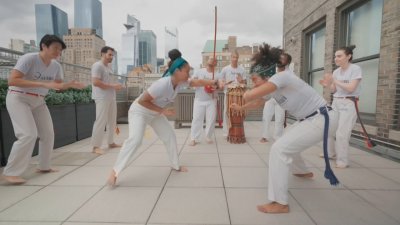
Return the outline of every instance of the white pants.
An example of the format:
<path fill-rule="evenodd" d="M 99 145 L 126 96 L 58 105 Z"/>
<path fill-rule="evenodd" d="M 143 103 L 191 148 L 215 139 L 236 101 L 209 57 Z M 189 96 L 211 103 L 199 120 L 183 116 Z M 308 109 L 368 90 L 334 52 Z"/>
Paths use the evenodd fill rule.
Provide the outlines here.
<path fill-rule="evenodd" d="M 164 144 L 166 147 L 169 158 L 171 165 L 174 169 L 179 170 L 180 166 L 179 165 L 177 144 L 176 137 L 174 130 L 172 126 L 168 121 L 166 117 L 154 111 L 148 109 L 135 102 L 131 105 L 128 116 L 129 126 L 129 137 L 124 142 L 120 151 L 116 162 L 113 168 L 117 176 L 124 169 L 128 163 L 133 157 L 138 148 L 140 147 L 142 142 L 145 130 L 147 125 L 150 125 Z"/>
<path fill-rule="evenodd" d="M 3 174 L 7 176 L 20 176 L 25 171 L 29 164 L 30 160 L 37 139 L 39 136 L 39 170 L 49 170 L 50 168 L 51 155 L 54 145 L 54 131 L 53 124 L 50 113 L 43 97 L 37 97 L 25 94 L 9 92 L 6 98 L 6 104 L 13 126 L 15 135 L 17 139 L 13 144 L 7 165 L 4 169 Z"/>
<path fill-rule="evenodd" d="M 229 129 L 228 124 L 229 124 L 227 120 L 228 120 L 227 111 L 228 108 L 227 103 L 227 97 L 228 99 L 227 93 L 224 93 L 224 102 L 223 119 L 223 125 L 222 132 L 224 137 L 227 137 L 228 135 Z"/>
<path fill-rule="evenodd" d="M 215 128 L 215 124 L 217 112 L 217 99 L 212 99 L 214 100 L 204 101 L 200 101 L 196 100 L 194 101 L 193 112 L 193 117 L 191 127 L 191 140 L 195 140 L 196 142 L 200 142 L 201 134 L 202 136 L 204 117 L 206 118 L 206 123 L 205 134 L 206 138 L 211 139 L 214 133 Z"/>
<path fill-rule="evenodd" d="M 274 98 L 271 98 L 265 103 L 263 113 L 263 119 L 262 138 L 266 138 L 267 140 L 271 140 L 272 138 L 276 139 L 282 136 L 284 127 L 285 111 L 285 110 L 281 108 Z M 272 137 L 269 131 L 269 127 L 273 116 L 274 116 L 275 113 L 275 123 L 274 136 Z"/>
<path fill-rule="evenodd" d="M 103 141 L 104 133 L 104 129 L 106 128 L 108 134 L 107 137 L 107 143 L 110 144 L 114 143 L 114 134 L 116 127 L 116 120 L 117 108 L 115 99 L 99 99 L 95 100 L 96 108 L 96 119 L 93 126 L 92 137 L 92 146 L 97 147 L 101 147 Z"/>
<path fill-rule="evenodd" d="M 324 116 L 319 114 L 303 121 L 293 124 L 290 129 L 272 145 L 269 160 L 269 173 L 268 196 L 269 200 L 277 202 L 284 205 L 288 204 L 288 184 L 289 168 L 291 165 L 292 173 L 297 174 L 303 174 L 308 172 L 303 159 L 300 153 L 310 147 L 323 140 L 324 124 Z M 337 128 L 338 116 L 337 112 L 332 109 L 329 113 L 330 120 L 329 129 L 329 135 L 332 136 L 335 134 Z"/>
<path fill-rule="evenodd" d="M 330 139 L 329 152 L 332 155 L 336 153 L 336 163 L 341 166 L 348 166 L 348 155 L 349 143 L 351 135 L 352 130 L 357 120 L 357 115 L 354 103 L 351 99 L 344 99 L 334 98 L 332 106 L 338 113 L 338 127 L 336 133 L 336 139 L 334 142 L 332 137 L 331 141 Z"/>

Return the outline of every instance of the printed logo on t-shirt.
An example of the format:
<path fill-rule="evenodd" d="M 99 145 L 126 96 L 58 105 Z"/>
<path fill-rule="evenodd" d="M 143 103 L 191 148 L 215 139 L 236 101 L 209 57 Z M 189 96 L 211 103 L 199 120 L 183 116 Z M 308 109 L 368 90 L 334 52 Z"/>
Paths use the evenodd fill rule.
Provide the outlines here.
<path fill-rule="evenodd" d="M 350 83 L 350 80 L 342 80 L 343 83 Z"/>
<path fill-rule="evenodd" d="M 53 77 L 49 76 L 46 76 L 41 73 L 41 72 L 38 71 L 34 73 L 33 78 L 36 80 L 53 80 Z"/>

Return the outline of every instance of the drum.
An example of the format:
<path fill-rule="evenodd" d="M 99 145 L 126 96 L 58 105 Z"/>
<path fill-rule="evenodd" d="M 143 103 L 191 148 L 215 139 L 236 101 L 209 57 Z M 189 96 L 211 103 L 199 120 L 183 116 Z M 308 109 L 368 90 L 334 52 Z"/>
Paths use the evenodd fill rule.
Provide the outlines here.
<path fill-rule="evenodd" d="M 240 106 L 244 105 L 243 95 L 245 91 L 245 85 L 241 84 L 232 85 L 228 86 L 226 97 L 227 99 L 227 110 L 228 124 L 229 132 L 227 137 L 227 141 L 231 143 L 238 144 L 246 142 L 244 130 L 243 122 L 245 118 L 245 111 L 236 111 L 230 108 L 230 107 L 234 102 Z"/>

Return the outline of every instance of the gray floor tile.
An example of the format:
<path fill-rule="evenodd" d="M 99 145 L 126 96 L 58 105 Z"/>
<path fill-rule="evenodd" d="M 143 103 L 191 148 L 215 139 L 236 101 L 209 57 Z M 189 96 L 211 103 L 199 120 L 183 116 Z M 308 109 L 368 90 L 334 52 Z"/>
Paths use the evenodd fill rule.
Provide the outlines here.
<path fill-rule="evenodd" d="M 318 225 L 336 225 L 340 224 L 353 225 L 398 225 L 398 222 L 374 207 L 355 194 L 347 190 L 302 190 L 298 189 L 296 190 L 290 190 L 290 191 L 294 197 L 301 205 Z"/>
<path fill-rule="evenodd" d="M 106 167 L 102 167 L 84 166 L 79 168 L 62 178 L 52 184 L 52 185 L 63 186 L 104 186 L 108 177 L 109 173 L 110 175 L 111 168 Z"/>
<path fill-rule="evenodd" d="M 390 191 L 368 190 L 354 190 L 354 192 L 370 203 L 372 205 L 378 209 L 389 215 L 395 219 L 396 219 L 399 224 L 400 224 L 400 216 L 399 212 L 400 206 L 400 191 Z"/>
<path fill-rule="evenodd" d="M 222 179 L 221 172 L 219 167 L 188 167 L 188 172 L 184 173 L 173 171 L 167 182 L 166 186 L 169 187 L 222 187 Z"/>
<path fill-rule="evenodd" d="M 52 165 L 56 165 L 55 166 L 59 165 L 63 165 L 74 166 L 74 165 L 78 166 L 83 165 L 96 158 L 98 156 L 97 155 L 90 152 L 65 152 L 65 153 L 59 156 L 52 160 Z"/>
<path fill-rule="evenodd" d="M 0 212 L 21 200 L 27 197 L 36 192 L 43 187 L 39 186 L 0 186 L 0 200 L 1 198 L 0 205 Z"/>
<path fill-rule="evenodd" d="M 148 218 L 162 188 L 153 188 L 145 187 L 147 188 L 131 187 L 118 187 L 114 189 L 105 188 L 98 193 L 68 219 L 68 222 L 99 222 L 106 223 L 106 222 L 115 224 L 120 223 L 145 223 Z"/>
<path fill-rule="evenodd" d="M 344 169 L 335 169 L 334 171 L 340 182 L 347 187 L 353 189 L 370 189 L 391 190 L 400 190 L 400 184 L 396 182 L 386 178 L 383 176 L 379 175 L 372 171 L 364 168 L 348 168 Z"/>
<path fill-rule="evenodd" d="M 131 166 L 133 167 L 128 167 L 120 173 L 117 183 L 120 186 L 126 186 L 147 187 L 160 187 L 164 186 L 167 179 L 171 171 L 171 167 L 153 167 Z"/>
<path fill-rule="evenodd" d="M 11 207 L 0 213 L 0 220 L 21 221 L 63 221 L 66 219 L 86 201 L 98 191 L 99 187 L 47 187 L 19 202 Z"/>
<path fill-rule="evenodd" d="M 216 154 L 194 154 L 182 153 L 180 157 L 180 164 L 186 166 L 195 166 L 193 167 L 199 166 L 214 167 L 219 166 L 219 162 L 218 155 Z"/>
<path fill-rule="evenodd" d="M 258 211 L 256 206 L 267 203 L 267 189 L 239 189 L 227 188 L 227 194 L 230 216 L 231 216 L 232 224 L 238 225 L 241 224 L 252 224 L 263 225 L 268 224 L 291 225 L 314 225 L 313 221 L 309 218 L 306 212 L 298 205 L 296 201 L 291 198 L 289 199 L 290 213 L 288 214 L 266 214 Z"/>
<path fill-rule="evenodd" d="M 268 178 L 268 168 L 260 168 L 238 167 L 222 167 L 223 176 L 225 185 L 226 188 L 233 187 L 244 187 L 263 188 L 267 188 Z"/>
<path fill-rule="evenodd" d="M 221 188 L 165 188 L 150 218 L 149 223 L 159 223 L 182 224 L 230 224 L 229 220 L 227 207 L 224 190 Z"/>
<path fill-rule="evenodd" d="M 266 165 L 264 161 L 260 159 L 260 157 L 256 154 L 221 154 L 220 157 L 221 162 L 221 166 L 226 167 L 266 167 Z"/>

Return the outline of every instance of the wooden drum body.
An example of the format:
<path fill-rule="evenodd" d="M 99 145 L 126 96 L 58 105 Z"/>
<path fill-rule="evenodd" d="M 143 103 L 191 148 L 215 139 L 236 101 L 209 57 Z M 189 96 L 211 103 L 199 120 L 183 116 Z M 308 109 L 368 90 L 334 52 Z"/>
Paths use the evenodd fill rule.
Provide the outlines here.
<path fill-rule="evenodd" d="M 228 142 L 236 144 L 245 143 L 246 141 L 244 130 L 243 122 L 245 118 L 245 111 L 236 111 L 230 108 L 230 107 L 234 102 L 240 106 L 244 105 L 243 95 L 246 89 L 244 85 L 231 85 L 233 86 L 228 86 L 228 90 L 226 95 L 227 99 L 227 111 L 229 132 L 227 138 Z"/>

